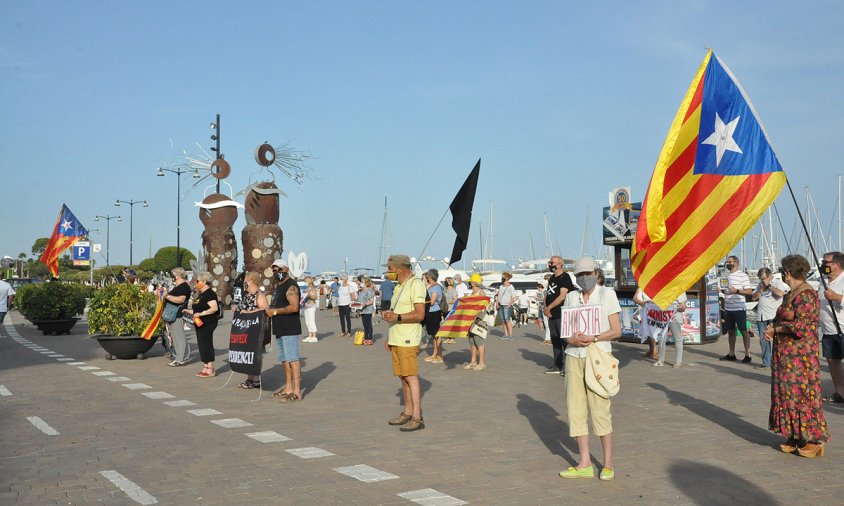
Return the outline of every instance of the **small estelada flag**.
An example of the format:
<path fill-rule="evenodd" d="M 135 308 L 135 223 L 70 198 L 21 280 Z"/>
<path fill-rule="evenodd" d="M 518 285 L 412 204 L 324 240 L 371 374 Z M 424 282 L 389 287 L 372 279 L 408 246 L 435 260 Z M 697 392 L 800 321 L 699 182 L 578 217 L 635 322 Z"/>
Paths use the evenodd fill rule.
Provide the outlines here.
<path fill-rule="evenodd" d="M 39 260 L 47 266 L 52 276 L 57 278 L 58 274 L 58 259 L 61 253 L 72 246 L 76 242 L 88 235 L 88 231 L 79 221 L 65 204 L 63 204 L 60 214 L 44 251 Z"/>

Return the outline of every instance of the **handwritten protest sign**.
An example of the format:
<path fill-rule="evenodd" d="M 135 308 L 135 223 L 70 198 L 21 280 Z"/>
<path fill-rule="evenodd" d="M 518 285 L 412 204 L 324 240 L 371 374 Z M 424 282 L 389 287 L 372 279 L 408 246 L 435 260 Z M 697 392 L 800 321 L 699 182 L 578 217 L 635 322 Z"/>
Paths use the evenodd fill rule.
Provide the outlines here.
<path fill-rule="evenodd" d="M 585 305 L 576 307 L 565 307 L 561 308 L 561 338 L 567 338 L 572 336 L 579 332 L 588 335 L 597 335 L 601 333 L 600 327 L 602 314 L 601 305 Z"/>
<path fill-rule="evenodd" d="M 643 343 L 649 336 L 659 342 L 666 337 L 668 327 L 674 316 L 676 309 L 663 310 L 655 304 L 651 302 L 647 302 L 643 309 L 644 316 L 642 320 L 642 329 L 640 337 Z M 673 305 L 675 309 L 677 305 Z"/>
<path fill-rule="evenodd" d="M 263 328 L 267 317 L 263 312 L 249 313 L 242 313 L 236 310 L 233 315 L 232 320 L 228 358 L 231 369 L 236 372 L 252 375 L 260 375 L 262 362 L 261 363 L 262 354 Z"/>

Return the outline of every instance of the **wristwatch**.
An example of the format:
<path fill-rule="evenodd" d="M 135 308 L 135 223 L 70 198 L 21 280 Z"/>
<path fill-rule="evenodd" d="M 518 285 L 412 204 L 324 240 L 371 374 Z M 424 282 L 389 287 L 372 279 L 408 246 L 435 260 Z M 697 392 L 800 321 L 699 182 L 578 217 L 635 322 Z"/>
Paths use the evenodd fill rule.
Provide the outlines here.
<path fill-rule="evenodd" d="M 598 342 L 598 336 L 596 336 L 598 335 L 594 336 L 593 342 L 596 343 Z"/>
<path fill-rule="evenodd" d="M 402 320 L 402 318 L 401 314 L 396 314 L 397 322 L 401 322 Z"/>

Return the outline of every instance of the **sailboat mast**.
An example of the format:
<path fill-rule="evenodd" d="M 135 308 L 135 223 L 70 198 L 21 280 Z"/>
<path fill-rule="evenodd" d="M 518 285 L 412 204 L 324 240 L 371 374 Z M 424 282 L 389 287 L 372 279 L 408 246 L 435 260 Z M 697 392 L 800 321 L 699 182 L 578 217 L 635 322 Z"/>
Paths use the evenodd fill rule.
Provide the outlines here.
<path fill-rule="evenodd" d="M 550 259 L 551 253 L 551 248 L 552 246 L 550 234 L 547 217 L 547 213 L 543 213 L 544 225 L 544 231 L 545 253 L 545 257 Z"/>
<path fill-rule="evenodd" d="M 389 248 L 388 239 L 388 216 L 387 197 L 385 194 L 384 203 L 384 210 L 382 222 L 381 239 L 379 249 L 378 262 L 376 266 L 376 272 L 379 272 L 382 265 L 382 260 L 386 259 Z"/>

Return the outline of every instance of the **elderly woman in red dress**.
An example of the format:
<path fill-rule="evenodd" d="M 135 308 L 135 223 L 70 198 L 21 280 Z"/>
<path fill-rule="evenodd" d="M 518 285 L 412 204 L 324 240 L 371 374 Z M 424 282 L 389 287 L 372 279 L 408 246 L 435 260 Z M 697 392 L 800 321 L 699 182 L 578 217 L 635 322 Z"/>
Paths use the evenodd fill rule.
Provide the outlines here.
<path fill-rule="evenodd" d="M 780 445 L 781 451 L 789 453 L 795 452 L 804 457 L 823 456 L 824 444 L 830 439 L 823 413 L 820 382 L 818 322 L 820 304 L 818 294 L 805 280 L 810 268 L 808 261 L 800 255 L 788 255 L 782 259 L 781 273 L 784 281 L 790 288 L 777 312 L 775 321 L 766 329 L 765 338 L 773 343 L 771 402 L 769 418 L 769 429 L 787 438 L 786 443 Z"/>

